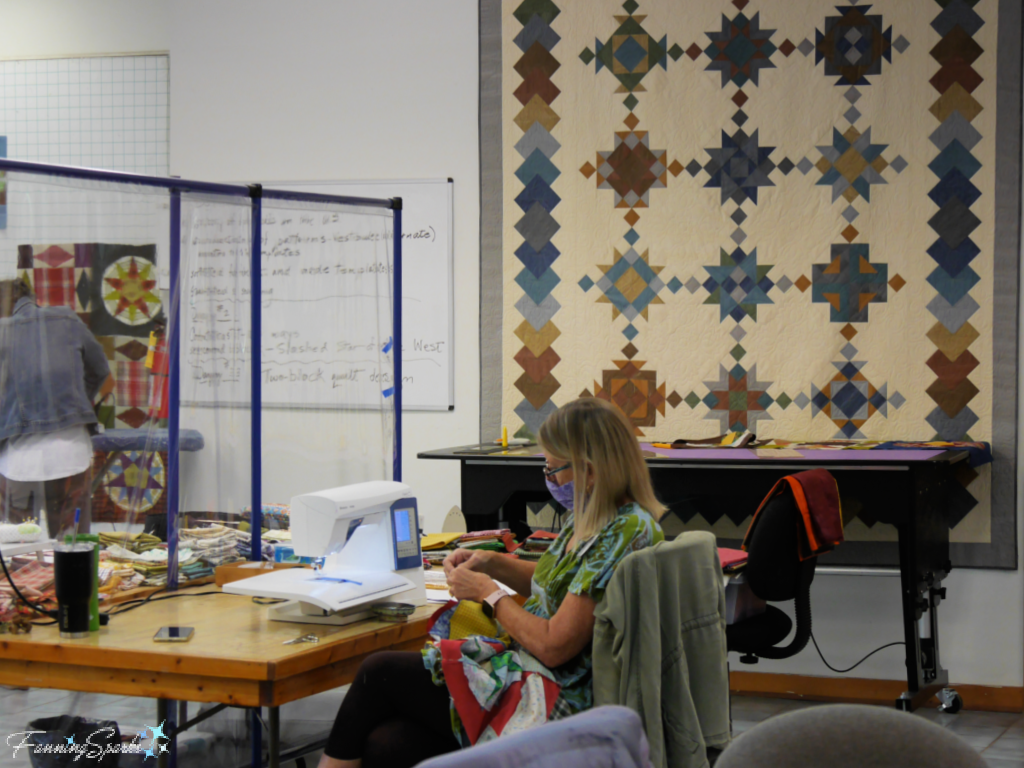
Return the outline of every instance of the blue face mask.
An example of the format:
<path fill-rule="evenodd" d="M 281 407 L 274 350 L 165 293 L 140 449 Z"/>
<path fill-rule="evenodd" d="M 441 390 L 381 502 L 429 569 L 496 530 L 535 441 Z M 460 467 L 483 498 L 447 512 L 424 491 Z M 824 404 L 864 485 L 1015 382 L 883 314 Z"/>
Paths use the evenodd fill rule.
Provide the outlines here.
<path fill-rule="evenodd" d="M 546 485 L 555 501 L 570 511 L 573 511 L 574 501 L 574 482 L 570 481 L 562 485 L 557 485 L 549 478 L 545 478 Z"/>

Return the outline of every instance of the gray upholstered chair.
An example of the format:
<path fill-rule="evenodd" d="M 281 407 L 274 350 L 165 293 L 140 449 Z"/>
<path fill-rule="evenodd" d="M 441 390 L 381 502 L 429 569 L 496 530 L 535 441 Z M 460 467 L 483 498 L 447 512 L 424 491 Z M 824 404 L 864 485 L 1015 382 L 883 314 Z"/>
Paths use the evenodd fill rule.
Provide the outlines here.
<path fill-rule="evenodd" d="M 639 716 L 629 708 L 617 706 L 606 706 L 592 709 L 565 719 L 499 738 L 487 743 L 433 758 L 420 764 L 417 768 L 650 768 L 648 743 Z"/>
<path fill-rule="evenodd" d="M 721 755 L 714 768 L 863 768 L 868 765 L 874 768 L 986 768 L 986 763 L 976 751 L 953 733 L 921 717 L 891 709 L 875 706 L 851 705 L 828 705 L 804 709 L 771 718 L 740 735 Z"/>

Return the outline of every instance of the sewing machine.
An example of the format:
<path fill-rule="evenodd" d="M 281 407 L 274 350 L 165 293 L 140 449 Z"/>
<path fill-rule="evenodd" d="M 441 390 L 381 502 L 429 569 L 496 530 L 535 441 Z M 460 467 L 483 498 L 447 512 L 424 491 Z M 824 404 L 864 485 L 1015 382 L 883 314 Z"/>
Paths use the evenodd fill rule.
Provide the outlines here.
<path fill-rule="evenodd" d="M 290 602 L 271 606 L 268 615 L 272 620 L 322 624 L 346 624 L 372 616 L 370 606 L 374 603 L 391 601 L 423 606 L 426 602 L 422 555 L 420 550 L 417 504 L 408 485 L 396 482 L 374 481 L 345 486 L 293 497 L 291 501 L 292 545 L 296 555 L 324 559 L 321 567 L 279 570 L 226 584 L 223 588 L 228 593 L 285 599 Z"/>

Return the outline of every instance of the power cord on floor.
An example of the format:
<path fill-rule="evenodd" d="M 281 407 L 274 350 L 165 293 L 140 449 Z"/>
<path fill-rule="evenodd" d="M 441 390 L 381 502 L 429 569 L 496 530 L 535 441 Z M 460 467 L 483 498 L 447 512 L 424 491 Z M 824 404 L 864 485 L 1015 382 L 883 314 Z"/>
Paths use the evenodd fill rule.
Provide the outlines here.
<path fill-rule="evenodd" d="M 901 645 L 905 645 L 905 641 L 892 642 L 875 649 L 853 665 L 845 669 L 839 669 L 832 667 L 824 657 L 816 641 L 812 631 L 811 639 L 818 654 L 825 665 L 831 670 L 836 673 L 843 674 L 851 671 L 861 664 L 873 655 L 889 647 Z"/>

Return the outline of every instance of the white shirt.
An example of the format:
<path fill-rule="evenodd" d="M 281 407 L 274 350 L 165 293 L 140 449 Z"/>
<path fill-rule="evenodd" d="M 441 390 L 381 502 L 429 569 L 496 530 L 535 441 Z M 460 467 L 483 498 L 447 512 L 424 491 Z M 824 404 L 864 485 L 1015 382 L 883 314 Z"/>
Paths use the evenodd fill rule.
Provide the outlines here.
<path fill-rule="evenodd" d="M 68 428 L 51 432 L 15 436 L 6 441 L 0 451 L 0 474 L 9 480 L 35 482 L 65 478 L 82 473 L 91 465 L 93 458 L 92 440 L 85 426 L 77 425 Z"/>

